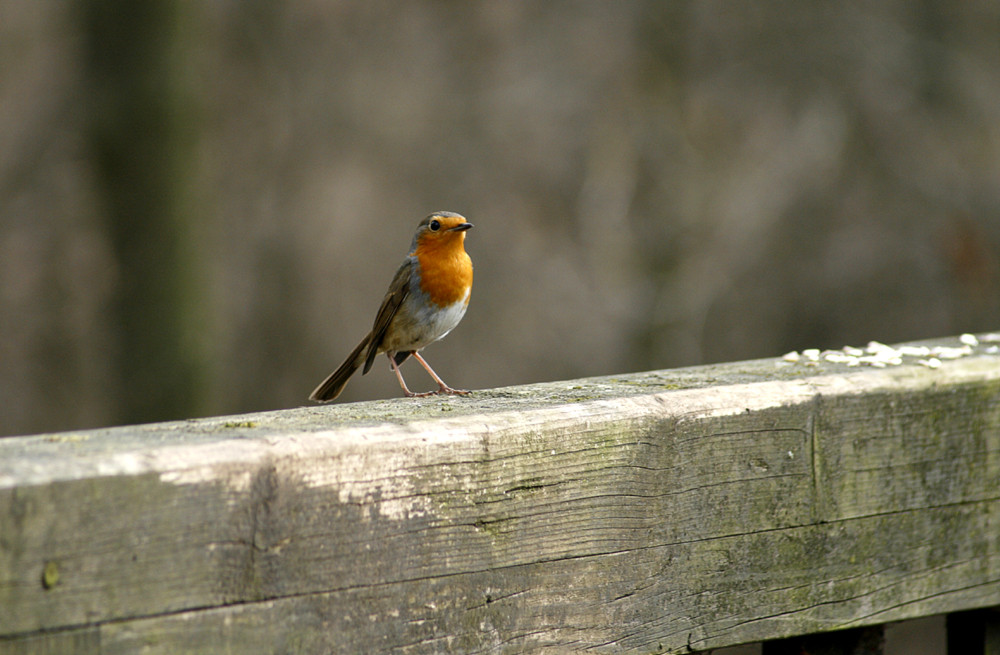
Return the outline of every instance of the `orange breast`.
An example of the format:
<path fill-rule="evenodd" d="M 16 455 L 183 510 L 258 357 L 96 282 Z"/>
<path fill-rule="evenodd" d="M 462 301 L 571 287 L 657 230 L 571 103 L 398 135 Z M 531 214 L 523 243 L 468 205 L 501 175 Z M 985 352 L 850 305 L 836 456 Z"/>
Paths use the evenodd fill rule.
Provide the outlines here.
<path fill-rule="evenodd" d="M 467 293 L 472 284 L 473 270 L 471 260 L 466 252 L 461 238 L 454 238 L 441 243 L 420 244 L 415 252 L 421 271 L 421 290 L 428 295 L 431 301 L 440 307 L 447 307 L 463 299 L 468 302 Z"/>

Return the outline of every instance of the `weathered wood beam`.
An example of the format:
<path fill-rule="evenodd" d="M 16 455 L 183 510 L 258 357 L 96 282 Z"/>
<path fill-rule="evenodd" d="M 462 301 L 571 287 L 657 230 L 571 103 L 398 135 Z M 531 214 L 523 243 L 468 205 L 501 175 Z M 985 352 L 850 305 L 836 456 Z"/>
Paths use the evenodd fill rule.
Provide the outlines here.
<path fill-rule="evenodd" d="M 984 342 L 934 369 L 911 356 L 885 368 L 775 359 L 479 391 L 472 398 L 401 399 L 0 440 L 0 653 L 58 652 L 82 643 L 93 653 L 339 652 L 685 652 L 1000 604 L 1000 355 Z"/>

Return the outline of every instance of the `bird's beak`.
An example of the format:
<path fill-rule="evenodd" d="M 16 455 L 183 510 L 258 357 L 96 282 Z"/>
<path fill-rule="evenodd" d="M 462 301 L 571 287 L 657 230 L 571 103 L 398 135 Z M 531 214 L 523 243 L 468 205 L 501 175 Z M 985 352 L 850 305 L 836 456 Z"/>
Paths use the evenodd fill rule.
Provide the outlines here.
<path fill-rule="evenodd" d="M 467 230 L 475 226 L 472 223 L 465 222 L 451 228 L 447 231 L 455 231 L 457 232 Z"/>

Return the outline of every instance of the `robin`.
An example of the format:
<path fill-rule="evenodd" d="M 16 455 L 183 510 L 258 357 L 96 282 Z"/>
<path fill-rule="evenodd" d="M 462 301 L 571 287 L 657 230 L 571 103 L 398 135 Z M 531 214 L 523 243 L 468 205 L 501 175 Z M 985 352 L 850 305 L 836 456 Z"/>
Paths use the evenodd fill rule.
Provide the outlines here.
<path fill-rule="evenodd" d="M 473 265 L 464 248 L 465 232 L 474 226 L 459 214 L 442 211 L 430 214 L 419 223 L 408 254 L 396 273 L 377 313 L 372 330 L 351 353 L 339 368 L 328 376 L 310 395 L 310 399 L 319 402 L 328 402 L 339 396 L 352 374 L 364 364 L 363 375 L 369 371 L 377 354 L 385 352 L 406 397 L 421 397 L 442 393 L 466 395 L 469 391 L 452 389 L 437 375 L 419 353 L 421 349 L 447 335 L 462 320 L 469 302 L 473 278 Z M 440 387 L 437 391 L 422 393 L 410 392 L 398 366 L 411 355 L 423 366 Z"/>

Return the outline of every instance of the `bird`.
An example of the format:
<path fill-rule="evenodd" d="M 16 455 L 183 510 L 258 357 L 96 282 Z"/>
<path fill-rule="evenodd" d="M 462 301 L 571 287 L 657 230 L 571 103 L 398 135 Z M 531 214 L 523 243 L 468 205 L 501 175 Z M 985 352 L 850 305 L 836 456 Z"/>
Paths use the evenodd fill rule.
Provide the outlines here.
<path fill-rule="evenodd" d="M 419 223 L 408 253 L 392 280 L 377 313 L 371 330 L 338 368 L 316 387 L 308 399 L 318 402 L 329 402 L 338 397 L 355 371 L 363 366 L 363 374 L 367 374 L 378 354 L 385 353 L 406 397 L 421 397 L 439 394 L 468 395 L 469 391 L 450 388 L 434 371 L 420 354 L 420 350 L 445 336 L 455 328 L 464 316 L 469 303 L 473 279 L 472 261 L 464 247 L 466 232 L 474 226 L 462 215 L 446 211 L 439 211 L 430 214 Z M 398 367 L 412 355 L 439 385 L 436 391 L 415 394 L 407 386 Z"/>

